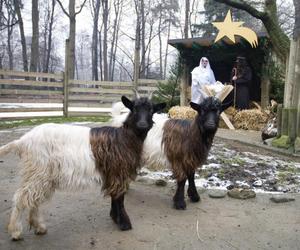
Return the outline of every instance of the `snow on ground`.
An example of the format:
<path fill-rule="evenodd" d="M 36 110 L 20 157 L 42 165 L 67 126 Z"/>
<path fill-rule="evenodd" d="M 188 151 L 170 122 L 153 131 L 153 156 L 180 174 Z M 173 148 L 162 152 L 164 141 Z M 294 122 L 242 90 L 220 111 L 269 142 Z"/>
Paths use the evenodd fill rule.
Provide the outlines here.
<path fill-rule="evenodd" d="M 63 112 L 61 111 L 48 111 L 46 112 L 0 112 L 0 118 L 27 117 L 39 117 L 58 116 L 63 116 Z M 63 108 L 63 104 L 59 103 L 0 103 L 0 108 L 6 109 L 17 108 L 29 108 L 27 109 L 34 108 Z M 111 112 L 111 108 L 107 108 L 85 107 L 69 107 L 68 110 L 70 112 L 94 112 L 105 113 L 109 113 Z"/>
<path fill-rule="evenodd" d="M 274 156 L 256 154 L 251 152 L 241 152 L 231 149 L 226 148 L 225 144 L 219 143 L 215 143 L 211 150 L 206 164 L 196 173 L 195 178 L 196 186 L 209 189 L 224 189 L 236 187 L 241 187 L 254 189 L 257 192 L 300 192 L 300 162 L 284 161 Z M 152 171 L 145 167 L 141 171 L 141 175 L 147 178 L 156 179 L 163 179 L 167 181 L 172 181 L 172 174 L 170 170 L 156 171 Z"/>

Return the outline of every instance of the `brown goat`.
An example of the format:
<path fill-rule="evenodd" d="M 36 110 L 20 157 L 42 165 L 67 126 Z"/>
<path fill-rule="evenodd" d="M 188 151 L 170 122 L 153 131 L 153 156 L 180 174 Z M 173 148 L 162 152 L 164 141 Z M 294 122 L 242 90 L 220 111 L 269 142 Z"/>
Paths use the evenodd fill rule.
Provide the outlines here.
<path fill-rule="evenodd" d="M 191 107 L 199 113 L 197 115 L 193 121 L 176 119 L 168 119 L 162 115 L 154 115 L 154 121 L 155 123 L 152 129 L 150 130 L 144 143 L 144 148 L 143 159 L 146 164 L 160 164 L 172 169 L 173 175 L 177 182 L 177 190 L 173 199 L 175 209 L 185 209 L 186 205 L 184 198 L 184 190 L 186 179 L 189 183 L 188 194 L 192 202 L 198 202 L 200 198 L 195 186 L 194 178 L 195 170 L 203 165 L 206 160 L 218 127 L 219 119 L 222 108 L 220 100 L 213 97 L 208 97 L 200 104 L 191 103 Z"/>

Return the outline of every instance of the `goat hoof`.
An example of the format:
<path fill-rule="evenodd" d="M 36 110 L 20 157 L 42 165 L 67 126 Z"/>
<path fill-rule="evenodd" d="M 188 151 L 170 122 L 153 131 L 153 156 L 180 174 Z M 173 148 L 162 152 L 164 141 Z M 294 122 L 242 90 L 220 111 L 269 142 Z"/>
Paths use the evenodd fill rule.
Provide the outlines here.
<path fill-rule="evenodd" d="M 192 194 L 194 195 L 189 195 L 189 197 L 192 203 L 193 202 L 199 202 L 200 200 L 200 196 L 197 194 Z"/>
<path fill-rule="evenodd" d="M 198 191 L 193 191 L 188 189 L 188 193 L 187 191 L 188 195 L 189 199 L 190 197 L 191 202 L 198 202 L 200 201 L 200 197 L 198 193 L 196 192 Z"/>
<path fill-rule="evenodd" d="M 44 227 L 40 227 L 36 229 L 34 233 L 37 235 L 43 235 L 47 234 L 47 229 Z"/>
<path fill-rule="evenodd" d="M 14 232 L 16 233 L 12 233 L 11 238 L 12 241 L 18 241 L 23 240 L 23 237 L 20 232 Z"/>
<path fill-rule="evenodd" d="M 178 210 L 185 210 L 186 208 L 186 202 L 184 201 L 175 201 L 174 204 L 174 208 Z"/>
<path fill-rule="evenodd" d="M 125 222 L 127 223 L 120 223 L 119 226 L 120 230 L 123 231 L 131 230 L 132 228 L 132 226 L 130 222 Z"/>

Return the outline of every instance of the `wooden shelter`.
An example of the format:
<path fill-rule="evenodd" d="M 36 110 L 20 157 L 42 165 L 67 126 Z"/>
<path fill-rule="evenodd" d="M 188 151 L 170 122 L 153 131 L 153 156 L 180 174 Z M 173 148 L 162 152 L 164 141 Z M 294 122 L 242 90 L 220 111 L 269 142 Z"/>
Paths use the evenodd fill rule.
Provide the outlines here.
<path fill-rule="evenodd" d="M 191 75 L 190 73 L 194 67 L 198 66 L 201 57 L 205 56 L 209 59 L 212 70 L 213 69 L 216 79 L 217 80 L 223 83 L 230 82 L 231 71 L 237 56 L 242 55 L 246 57 L 249 65 L 251 67 L 253 76 L 252 79 L 252 85 L 250 88 L 250 99 L 260 102 L 263 107 L 267 106 L 269 102 L 270 81 L 265 69 L 265 65 L 271 53 L 270 42 L 265 32 L 258 34 L 258 45 L 256 48 L 252 48 L 248 42 L 242 38 L 236 36 L 236 44 L 232 43 L 229 39 L 223 39 L 214 44 L 215 37 L 180 39 L 172 39 L 167 42 L 179 51 L 181 60 L 183 67 L 183 73 L 181 77 L 181 105 L 187 105 L 187 88 L 191 83 Z"/>

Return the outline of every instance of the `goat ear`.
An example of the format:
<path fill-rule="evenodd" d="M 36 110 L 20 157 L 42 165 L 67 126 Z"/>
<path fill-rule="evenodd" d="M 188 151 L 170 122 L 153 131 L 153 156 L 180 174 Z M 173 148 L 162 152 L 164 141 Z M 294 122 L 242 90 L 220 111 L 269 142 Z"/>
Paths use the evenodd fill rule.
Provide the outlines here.
<path fill-rule="evenodd" d="M 153 109 L 154 113 L 158 112 L 158 111 L 162 110 L 166 107 L 166 103 L 158 103 L 160 104 L 155 104 L 153 105 Z"/>
<path fill-rule="evenodd" d="M 132 111 L 133 107 L 133 102 L 126 97 L 124 96 L 121 97 L 122 102 L 124 105 L 126 107 L 130 110 Z"/>
<path fill-rule="evenodd" d="M 201 110 L 201 105 L 198 104 L 193 102 L 190 102 L 190 104 L 191 108 L 197 111 L 198 112 L 202 111 Z"/>

